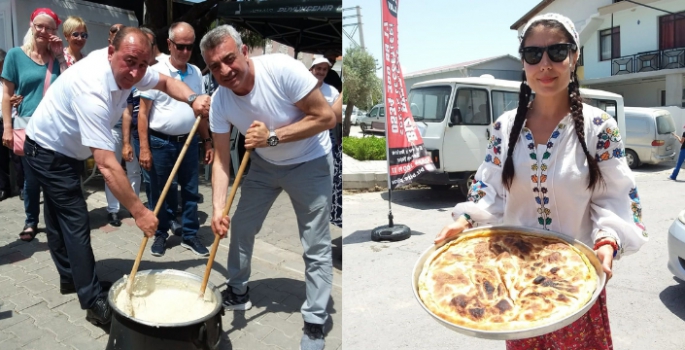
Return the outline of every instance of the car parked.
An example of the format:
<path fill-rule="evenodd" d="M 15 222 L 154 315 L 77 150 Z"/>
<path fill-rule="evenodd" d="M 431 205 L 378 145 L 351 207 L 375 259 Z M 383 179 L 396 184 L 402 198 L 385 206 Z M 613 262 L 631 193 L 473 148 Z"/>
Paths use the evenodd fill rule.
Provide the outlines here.
<path fill-rule="evenodd" d="M 355 107 L 354 106 L 352 114 L 350 116 L 351 125 L 358 125 L 360 117 L 361 117 L 366 114 L 366 112 L 358 109 L 359 108 Z M 343 105 L 343 119 L 346 114 L 346 105 Z"/>
<path fill-rule="evenodd" d="M 630 168 L 636 168 L 642 164 L 657 164 L 668 161 L 674 160 L 680 145 L 672 134 L 675 130 L 675 124 L 669 111 L 649 108 L 625 107 L 626 131 L 626 139 L 625 143 L 626 155 L 626 159 Z"/>
<path fill-rule="evenodd" d="M 667 241 L 668 243 L 668 268 L 672 274 L 681 280 L 685 282 L 685 210 L 682 210 L 669 229 Z"/>
<path fill-rule="evenodd" d="M 377 123 L 382 123 L 385 127 L 385 108 L 384 104 L 377 104 L 365 115 L 360 118 L 358 118 L 358 122 L 361 129 L 363 131 L 372 127 L 372 123 L 376 122 Z"/>

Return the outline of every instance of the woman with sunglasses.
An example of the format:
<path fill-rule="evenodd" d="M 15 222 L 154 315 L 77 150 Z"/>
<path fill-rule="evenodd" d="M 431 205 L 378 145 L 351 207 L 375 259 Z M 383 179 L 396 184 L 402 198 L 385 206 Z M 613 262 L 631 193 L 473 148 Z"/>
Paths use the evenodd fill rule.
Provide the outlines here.
<path fill-rule="evenodd" d="M 63 34 L 66 39 L 68 45 L 63 50 L 65 59 L 68 67 L 87 56 L 81 52 L 88 38 L 88 32 L 86 24 L 84 20 L 77 16 L 69 16 L 63 24 Z"/>
<path fill-rule="evenodd" d="M 477 224 L 504 224 L 550 230 L 568 235 L 594 248 L 607 278 L 611 278 L 613 260 L 637 251 L 648 239 L 641 217 L 641 207 L 634 178 L 625 160 L 624 146 L 615 120 L 603 111 L 582 103 L 576 69 L 579 56 L 579 38 L 573 24 L 568 18 L 557 14 L 546 14 L 534 18 L 524 27 L 520 47 L 524 68 L 517 109 L 504 113 L 495 123 L 484 163 L 479 167 L 466 202 L 457 204 L 452 214 L 455 221 L 445 227 L 435 239 L 436 245 Z M 606 291 L 602 290 L 599 298 L 586 314 L 567 327 L 539 337 L 507 341 L 507 350 L 532 349 L 613 349 L 606 300 Z"/>
<path fill-rule="evenodd" d="M 36 108 L 42 99 L 49 85 L 59 76 L 60 72 L 66 69 L 66 62 L 63 55 L 63 47 L 62 40 L 56 34 L 57 28 L 61 23 L 57 15 L 48 8 L 38 8 L 31 14 L 29 28 L 24 38 L 23 46 L 9 49 L 4 64 L 1 78 L 4 84 L 2 106 L 2 112 L 4 129 L 2 140 L 4 146 L 14 150 L 22 167 L 27 166 L 21 149 L 13 149 L 16 141 L 18 146 L 24 143 L 23 132 Z M 18 183 L 22 186 L 21 194 L 24 204 L 26 216 L 24 229 L 19 235 L 21 240 L 30 241 L 35 237 L 39 220 L 40 208 L 40 186 L 36 179 L 29 175 L 24 171 L 20 171 L 18 177 Z M 22 99 L 15 107 L 11 105 L 10 97 L 16 94 Z"/>

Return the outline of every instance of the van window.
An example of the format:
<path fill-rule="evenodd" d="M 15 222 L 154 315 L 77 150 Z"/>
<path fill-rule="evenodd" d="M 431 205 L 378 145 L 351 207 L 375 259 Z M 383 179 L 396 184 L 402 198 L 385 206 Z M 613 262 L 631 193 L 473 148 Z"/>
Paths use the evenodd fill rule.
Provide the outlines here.
<path fill-rule="evenodd" d="M 421 120 L 431 122 L 440 122 L 444 120 L 452 89 L 448 86 L 436 86 L 432 87 L 428 87 L 411 89 L 409 98 L 410 106 L 410 110 L 415 121 Z"/>
<path fill-rule="evenodd" d="M 466 88 L 459 88 L 457 96 L 456 106 L 459 110 L 461 115 L 461 125 L 489 125 L 491 122 L 490 111 L 487 91 L 482 89 Z"/>
<path fill-rule="evenodd" d="M 372 108 L 372 109 L 369 114 L 370 117 L 377 117 L 378 115 L 379 108 L 375 107 L 377 108 Z"/>
<path fill-rule="evenodd" d="M 515 109 L 518 107 L 519 94 L 514 92 L 492 91 L 493 116 L 495 119 L 502 115 L 504 112 Z"/>
<path fill-rule="evenodd" d="M 617 102 L 615 100 L 611 100 L 597 99 L 583 97 L 583 102 L 603 110 L 616 119 Z"/>
<path fill-rule="evenodd" d="M 650 129 L 648 122 L 646 119 L 639 118 L 626 115 L 626 129 L 627 134 L 631 137 L 638 137 L 642 135 L 647 135 Z"/>
<path fill-rule="evenodd" d="M 675 126 L 673 121 L 671 117 L 669 116 L 665 116 L 661 115 L 663 116 L 656 116 L 657 132 L 659 134 L 669 134 L 673 132 L 675 132 Z"/>
<path fill-rule="evenodd" d="M 386 117 L 385 116 L 385 107 L 380 107 L 380 111 L 379 116 L 382 118 Z"/>

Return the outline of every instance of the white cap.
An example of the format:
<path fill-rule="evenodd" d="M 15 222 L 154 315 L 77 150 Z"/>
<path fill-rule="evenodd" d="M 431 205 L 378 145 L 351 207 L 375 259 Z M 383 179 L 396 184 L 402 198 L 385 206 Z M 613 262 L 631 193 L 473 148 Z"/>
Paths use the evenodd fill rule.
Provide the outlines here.
<path fill-rule="evenodd" d="M 325 63 L 330 67 L 331 65 L 329 61 L 329 60 L 324 57 L 319 57 L 315 59 L 310 66 L 310 70 L 316 65 L 323 63 Z"/>

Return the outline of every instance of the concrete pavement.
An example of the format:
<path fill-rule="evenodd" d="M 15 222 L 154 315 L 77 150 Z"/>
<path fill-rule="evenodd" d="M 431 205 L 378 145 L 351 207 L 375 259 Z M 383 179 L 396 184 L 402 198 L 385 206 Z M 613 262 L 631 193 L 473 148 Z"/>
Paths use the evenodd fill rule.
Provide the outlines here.
<path fill-rule="evenodd" d="M 447 348 L 459 350 L 490 349 L 505 349 L 504 342 L 473 338 L 452 331 L 440 325 L 425 312 L 414 297 L 411 285 L 412 270 L 421 253 L 430 247 L 435 236 L 444 225 L 451 222 L 450 211 L 456 203 L 464 200 L 456 188 L 439 193 L 428 189 L 397 191 L 393 193 L 393 212 L 396 223 L 408 225 L 412 230 L 412 237 L 404 241 L 392 243 L 370 241 L 370 229 L 387 224 L 387 191 L 345 195 L 343 244 L 345 255 L 344 295 L 345 319 L 343 329 L 345 349 L 434 349 Z M 681 350 L 685 341 L 685 283 L 676 280 L 667 269 L 667 230 L 680 211 L 684 209 L 685 180 L 673 181 L 666 179 L 673 165 L 646 166 L 635 172 L 643 210 L 643 218 L 651 239 L 638 253 L 617 261 L 614 267 L 614 277 L 607 286 L 609 313 L 614 345 L 616 350 L 642 350 L 646 349 Z"/>
<path fill-rule="evenodd" d="M 24 214 L 23 204 L 17 196 L 0 202 L 0 329 L 0 350 L 25 349 L 104 349 L 108 340 L 107 329 L 93 326 L 85 320 L 85 310 L 81 310 L 74 294 L 63 296 L 58 291 L 58 274 L 50 257 L 44 233 L 39 233 L 34 242 L 24 243 L 17 238 L 23 226 Z M 305 298 L 302 252 L 295 216 L 288 197 L 284 192 L 275 202 L 256 240 L 249 294 L 255 307 L 248 311 L 227 312 L 223 319 L 223 339 L 220 349 L 299 349 L 303 323 L 299 309 Z M 107 226 L 105 201 L 102 179 L 95 179 L 87 185 L 92 240 L 99 278 L 114 281 L 129 273 L 143 236 L 131 218 L 127 217 L 120 228 Z M 334 256 L 334 286 L 329 304 L 330 320 L 327 324 L 326 349 L 342 349 L 342 273 L 341 230 L 331 225 Z M 162 258 L 152 257 L 149 252 L 150 242 L 146 250 L 139 270 L 166 268 L 183 270 L 202 276 L 208 259 L 198 257 L 180 246 L 180 238 L 172 237 L 167 244 L 172 246 Z M 211 214 L 211 189 L 201 178 L 200 191 L 205 201 L 199 205 L 201 227 L 199 235 L 208 247 L 213 241 L 208 219 Z M 223 290 L 225 279 L 228 241 L 224 239 L 218 251 L 209 280 Z M 231 213 L 238 203 L 240 191 L 238 191 Z M 39 229 L 44 227 L 42 214 Z"/>

